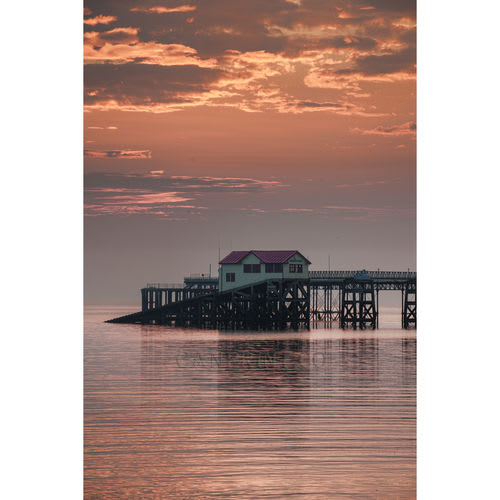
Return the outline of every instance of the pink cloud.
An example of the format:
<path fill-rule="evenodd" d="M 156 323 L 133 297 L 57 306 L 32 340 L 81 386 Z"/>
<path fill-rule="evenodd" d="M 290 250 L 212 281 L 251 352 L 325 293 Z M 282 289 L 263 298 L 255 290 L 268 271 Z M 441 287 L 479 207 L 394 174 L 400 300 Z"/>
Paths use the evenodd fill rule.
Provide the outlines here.
<path fill-rule="evenodd" d="M 260 179 L 229 177 L 211 177 L 169 176 L 160 170 L 155 170 L 145 174 L 118 174 L 94 172 L 85 175 L 85 199 L 86 215 L 94 216 L 105 215 L 118 215 L 122 216 L 137 215 L 151 215 L 162 218 L 204 216 L 211 213 L 207 203 L 211 204 L 212 210 L 218 204 L 213 195 L 217 195 L 224 193 L 231 197 L 238 193 L 254 193 L 261 193 L 269 189 L 274 189 L 282 186 L 279 181 Z"/>
<path fill-rule="evenodd" d="M 151 150 L 108 150 L 104 151 L 92 150 L 84 150 L 84 157 L 88 159 L 152 159 L 152 154 Z"/>
<path fill-rule="evenodd" d="M 103 32 L 87 32 L 84 36 L 84 56 L 85 64 L 99 63 L 124 64 L 132 62 L 139 64 L 147 64 L 163 66 L 194 65 L 199 67 L 212 68 L 217 67 L 217 61 L 213 59 L 200 59 L 196 50 L 188 46 L 180 44 L 163 44 L 152 41 L 144 42 L 139 41 L 137 28 L 129 27 L 125 28 L 117 28 Z"/>
<path fill-rule="evenodd" d="M 118 19 L 114 16 L 108 16 L 98 15 L 97 17 L 84 19 L 84 24 L 90 25 L 93 26 L 100 24 L 105 24 L 103 25 L 109 24 L 117 20 Z"/>
<path fill-rule="evenodd" d="M 140 8 L 138 7 L 130 9 L 133 12 L 154 13 L 158 14 L 171 13 L 181 13 L 190 12 L 196 10 L 197 8 L 196 6 L 186 5 L 179 6 L 170 8 L 162 6 L 155 6 L 148 8 Z"/>
<path fill-rule="evenodd" d="M 416 135 L 416 122 L 407 122 L 400 125 L 388 126 L 382 126 L 380 125 L 372 129 L 365 129 L 355 128 L 351 129 L 352 132 L 357 133 L 364 135 L 396 136 L 412 135 L 412 136 Z"/>
<path fill-rule="evenodd" d="M 361 182 L 338 184 L 335 185 L 336 188 L 352 188 L 369 187 L 381 185 L 385 185 L 399 182 L 400 180 L 398 177 L 393 179 L 389 179 L 369 180 Z"/>
<path fill-rule="evenodd" d="M 86 82 L 92 81 L 87 92 L 86 111 L 98 110 L 145 111 L 164 113 L 202 106 L 225 106 L 248 112 L 275 111 L 281 113 L 328 112 L 348 116 L 386 116 L 391 110 L 383 91 L 393 85 L 411 86 L 415 78 L 414 8 L 404 3 L 386 8 L 382 5 L 361 7 L 355 2 L 337 4 L 288 0 L 276 8 L 272 2 L 262 2 L 256 7 L 250 1 L 228 11 L 227 2 L 211 2 L 207 5 L 191 5 L 189 0 L 181 1 L 177 4 L 137 3 L 135 7 L 118 2 L 114 7 L 120 20 L 130 18 L 130 12 L 149 14 L 132 16 L 137 27 L 118 28 L 105 32 L 85 33 L 85 53 L 87 68 Z M 151 16 L 165 13 L 187 13 L 179 19 L 171 16 L 166 26 L 151 24 Z M 163 68 L 182 65 L 178 75 L 164 73 Z M 197 70 L 186 70 L 185 66 L 212 69 L 205 76 Z M 161 85 L 164 78 L 166 86 L 175 81 L 176 87 L 165 93 Z M 196 27 L 186 24 L 193 20 L 192 14 L 201 10 L 204 14 L 196 17 Z M 161 67 L 147 69 L 149 76 L 142 81 L 145 65 Z M 128 85 L 118 85 L 122 80 L 122 73 L 126 73 Z M 192 73 L 203 81 L 194 81 Z M 354 106 L 348 100 L 362 103 Z M 159 91 L 153 82 L 160 82 Z M 401 122 L 412 118 L 405 115 Z M 128 67 L 120 71 L 118 65 Z"/>
<path fill-rule="evenodd" d="M 383 217 L 398 216 L 410 217 L 415 215 L 415 210 L 413 209 L 386 207 L 349 206 L 347 205 L 331 205 L 323 207 L 328 211 L 337 212 L 342 215 L 342 218 L 346 220 L 375 220 Z"/>

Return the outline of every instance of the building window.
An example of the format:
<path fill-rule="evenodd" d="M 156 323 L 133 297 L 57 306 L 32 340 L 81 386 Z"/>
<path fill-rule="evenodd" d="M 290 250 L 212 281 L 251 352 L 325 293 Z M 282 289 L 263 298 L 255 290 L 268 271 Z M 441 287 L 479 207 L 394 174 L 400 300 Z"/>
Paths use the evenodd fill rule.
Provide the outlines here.
<path fill-rule="evenodd" d="M 289 272 L 292 273 L 302 273 L 303 271 L 303 265 L 301 264 L 289 264 Z"/>
<path fill-rule="evenodd" d="M 226 282 L 235 282 L 235 273 L 226 273 Z"/>
<path fill-rule="evenodd" d="M 282 273 L 283 271 L 283 264 L 278 264 L 274 263 L 276 264 L 266 264 L 266 265 L 265 269 L 266 273 Z"/>
<path fill-rule="evenodd" d="M 261 271 L 260 264 L 244 264 L 243 269 L 244 273 L 260 273 Z"/>

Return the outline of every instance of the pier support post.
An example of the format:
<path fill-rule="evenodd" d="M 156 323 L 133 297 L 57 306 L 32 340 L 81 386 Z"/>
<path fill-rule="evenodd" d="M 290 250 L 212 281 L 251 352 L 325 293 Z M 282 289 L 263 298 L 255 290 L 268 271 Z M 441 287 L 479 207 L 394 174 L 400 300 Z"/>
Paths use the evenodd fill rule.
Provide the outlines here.
<path fill-rule="evenodd" d="M 416 316 L 417 301 L 416 294 L 416 280 L 412 280 L 407 282 L 404 291 L 403 309 L 402 313 L 403 319 L 403 328 L 405 329 L 416 328 L 417 321 Z"/>
<path fill-rule="evenodd" d="M 359 327 L 361 329 L 369 328 L 374 329 L 377 327 L 377 321 L 378 313 L 375 298 L 373 280 L 368 280 L 346 279 L 342 286 L 341 295 L 340 328 L 345 329 L 351 327 L 355 330 Z"/>

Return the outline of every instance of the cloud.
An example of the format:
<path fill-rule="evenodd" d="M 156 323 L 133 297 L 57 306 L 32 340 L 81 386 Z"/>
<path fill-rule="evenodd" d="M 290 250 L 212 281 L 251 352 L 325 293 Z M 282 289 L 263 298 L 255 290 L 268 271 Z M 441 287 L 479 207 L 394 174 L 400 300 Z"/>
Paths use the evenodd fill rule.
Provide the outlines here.
<path fill-rule="evenodd" d="M 400 136 L 409 135 L 416 136 L 416 122 L 407 122 L 399 125 L 387 126 L 382 126 L 380 125 L 372 129 L 363 129 L 355 128 L 351 129 L 352 132 L 357 133 L 364 135 L 396 136 Z"/>
<path fill-rule="evenodd" d="M 92 26 L 99 25 L 99 24 L 106 25 L 111 23 L 117 20 L 117 17 L 113 16 L 108 16 L 98 15 L 97 17 L 84 19 L 84 24 Z"/>
<path fill-rule="evenodd" d="M 346 105 L 341 103 L 320 102 L 306 101 L 298 101 L 295 105 L 299 108 L 309 108 L 313 109 L 324 108 L 331 108 L 340 109 L 346 107 Z"/>
<path fill-rule="evenodd" d="M 91 159 L 152 159 L 152 152 L 149 150 L 108 150 L 104 151 L 96 150 L 84 150 L 84 158 Z"/>
<path fill-rule="evenodd" d="M 377 55 L 369 55 L 356 58 L 353 67 L 346 69 L 339 69 L 336 73 L 339 75 L 347 75 L 357 73 L 367 76 L 387 75 L 404 73 L 411 74 L 415 73 L 415 52 L 414 47 L 408 47 L 403 50 L 398 51 L 387 54 Z"/>
<path fill-rule="evenodd" d="M 249 207 L 240 209 L 242 212 L 253 215 L 283 214 L 302 215 L 310 215 L 317 217 L 340 218 L 344 220 L 355 221 L 376 221 L 384 218 L 393 217 L 414 217 L 416 211 L 412 208 L 392 207 L 377 207 L 358 205 L 324 205 L 326 206 L 310 207 L 278 208 L 257 208 Z"/>
<path fill-rule="evenodd" d="M 343 205 L 328 205 L 323 208 L 331 212 L 338 213 L 345 220 L 373 221 L 385 217 L 392 217 L 396 216 L 411 217 L 415 217 L 415 210 L 410 208 L 382 207 L 357 206 Z"/>
<path fill-rule="evenodd" d="M 199 106 L 216 106 L 233 107 L 247 112 L 274 111 L 281 113 L 301 113 L 319 111 L 348 115 L 371 116 L 383 116 L 385 114 L 358 104 L 349 103 L 345 98 L 337 102 L 297 99 L 276 87 L 266 87 L 263 83 L 266 79 L 278 76 L 293 69 L 293 65 L 285 58 L 261 52 L 241 54 L 236 52 L 226 55 L 226 66 L 221 65 L 221 68 L 201 67 L 195 64 L 188 64 L 167 66 L 151 64 L 140 65 L 132 63 L 111 65 L 89 64 L 85 66 L 86 94 L 85 101 L 87 110 L 95 109 L 100 110 L 145 111 L 161 113 Z"/>
<path fill-rule="evenodd" d="M 384 83 L 388 84 L 398 82 L 416 80 L 416 70 L 414 61 L 407 59 L 399 54 L 391 54 L 389 55 L 376 55 L 363 57 L 356 60 L 347 68 L 340 69 L 335 65 L 323 64 L 314 64 L 309 72 L 304 79 L 305 85 L 312 88 L 316 88 L 346 90 L 348 95 L 353 91 L 361 91 L 361 85 L 367 83 Z M 362 95 L 364 92 L 358 92 Z"/>
<path fill-rule="evenodd" d="M 355 1 L 339 0 L 284 0 L 241 2 L 236 6 L 229 0 L 194 1 L 175 5 L 161 6 L 152 0 L 135 5 L 127 2 L 89 0 L 86 7 L 103 17 L 115 16 L 121 25 L 110 30 L 104 25 L 86 25 L 85 42 L 85 57 L 86 111 L 105 110 L 168 112 L 199 106 L 218 106 L 231 107 L 248 112 L 274 111 L 282 113 L 302 113 L 316 111 L 367 116 L 383 116 L 385 112 L 368 105 L 380 98 L 370 85 L 388 86 L 415 79 L 415 2 L 396 2 L 392 0 Z M 178 15 L 168 16 L 168 24 L 162 14 L 195 12 L 197 18 Z M 351 104 L 360 95 L 367 99 L 367 106 Z M 174 68 L 163 72 L 159 67 Z M 189 69 L 179 70 L 182 65 Z"/>
<path fill-rule="evenodd" d="M 140 42 L 138 38 L 138 28 L 116 28 L 105 32 L 88 32 L 84 34 L 84 56 L 86 64 L 99 63 L 119 64 L 134 63 L 141 65 L 145 64 L 166 66 L 185 65 L 196 65 L 200 67 L 214 67 L 217 62 L 213 59 L 207 59 L 203 60 L 198 57 L 196 49 L 180 44 L 161 44 L 153 42 Z"/>
<path fill-rule="evenodd" d="M 399 182 L 400 180 L 398 177 L 393 179 L 388 179 L 368 180 L 361 182 L 348 183 L 338 184 L 335 185 L 335 188 L 355 188 L 357 189 L 361 187 L 369 187 L 383 185 L 391 184 Z"/>
<path fill-rule="evenodd" d="M 174 109 L 178 106 L 197 105 L 203 103 L 204 93 L 211 93 L 211 87 L 223 77 L 225 73 L 221 70 L 208 68 L 201 68 L 195 65 L 168 66 L 150 65 L 141 65 L 131 64 L 113 65 L 90 64 L 85 67 L 85 82 L 86 92 L 85 101 L 87 105 L 94 105 L 101 109 L 115 109 L 144 110 L 155 105 L 171 105 Z"/>
<path fill-rule="evenodd" d="M 126 216 L 135 215 L 147 215 L 178 220 L 179 217 L 185 219 L 194 216 L 202 216 L 208 209 L 206 202 L 210 199 L 210 195 L 216 194 L 216 201 L 221 193 L 228 195 L 251 193 L 255 194 L 266 190 L 279 188 L 283 186 L 280 181 L 239 177 L 181 176 L 171 176 L 165 175 L 163 170 L 156 170 L 146 174 L 89 173 L 85 175 L 85 214 L 91 216 L 114 215 Z"/>
<path fill-rule="evenodd" d="M 276 107 L 276 110 L 280 112 L 293 113 L 318 112 L 327 112 L 347 116 L 353 116 L 376 117 L 385 116 L 387 114 L 368 110 L 365 107 L 353 104 L 345 101 L 333 102 L 322 102 L 303 100 L 298 100 L 288 99 L 281 102 L 281 105 Z"/>
<path fill-rule="evenodd" d="M 179 6 L 170 8 L 162 6 L 156 6 L 145 8 L 138 7 L 130 9 L 131 12 L 156 13 L 156 14 L 173 13 L 182 13 L 194 11 L 198 8 L 196 6 L 188 5 L 181 5 Z"/>
<path fill-rule="evenodd" d="M 115 126 L 88 126 L 87 128 L 91 130 L 116 130 L 119 128 Z"/>
<path fill-rule="evenodd" d="M 106 43 L 113 44 L 133 44 L 139 42 L 138 35 L 139 29 L 131 27 L 117 27 L 110 30 L 104 31 L 89 31 L 84 34 L 84 48 L 92 47 L 96 50 L 100 50 Z"/>
<path fill-rule="evenodd" d="M 280 181 L 241 177 L 185 176 L 172 176 L 165 174 L 163 170 L 158 170 L 145 174 L 88 173 L 85 177 L 85 188 L 136 190 L 144 190 L 152 192 L 175 191 L 186 193 L 215 192 L 249 192 L 260 191 L 264 189 L 283 186 Z"/>
<path fill-rule="evenodd" d="M 139 65 L 145 65 L 145 64 L 166 66 L 187 65 L 195 65 L 199 67 L 216 67 L 215 60 L 202 60 L 197 57 L 197 52 L 193 49 L 189 47 L 177 44 L 163 45 L 149 42 L 147 43 L 141 43 L 105 44 L 101 46 L 85 44 L 84 49 L 85 59 L 87 63 L 99 62 L 100 63 L 122 64 L 134 62 Z"/>

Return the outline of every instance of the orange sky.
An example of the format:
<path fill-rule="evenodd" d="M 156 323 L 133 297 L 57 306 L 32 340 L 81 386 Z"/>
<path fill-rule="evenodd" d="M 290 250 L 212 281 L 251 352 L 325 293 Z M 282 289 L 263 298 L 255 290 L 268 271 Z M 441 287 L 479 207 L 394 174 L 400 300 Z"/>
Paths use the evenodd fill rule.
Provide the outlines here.
<path fill-rule="evenodd" d="M 415 3 L 396 0 L 359 1 L 293 0 L 127 1 L 85 1 L 84 25 L 85 83 L 85 149 L 86 277 L 90 300 L 112 299 L 97 278 L 106 272 L 110 283 L 120 275 L 120 265 L 137 266 L 137 277 L 122 283 L 127 289 L 141 286 L 140 280 L 182 279 L 181 274 L 209 262 L 215 266 L 217 248 L 299 248 L 321 267 L 325 253 L 336 254 L 339 267 L 414 267 L 415 255 Z M 210 230 L 204 242 L 213 252 L 208 260 L 200 250 L 187 257 L 202 228 Z M 184 266 L 171 265 L 152 276 L 166 254 Z M 158 231 L 169 235 L 152 250 L 147 238 L 155 239 Z M 274 229 L 307 226 L 307 238 L 299 232 Z M 144 254 L 150 254 L 151 269 L 141 268 Z M 123 248 L 113 260 L 104 249 Z M 137 245 L 136 234 L 142 235 L 144 243 Z"/>

